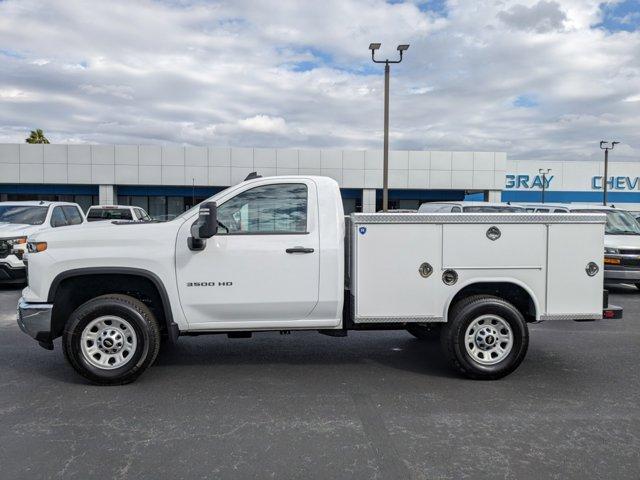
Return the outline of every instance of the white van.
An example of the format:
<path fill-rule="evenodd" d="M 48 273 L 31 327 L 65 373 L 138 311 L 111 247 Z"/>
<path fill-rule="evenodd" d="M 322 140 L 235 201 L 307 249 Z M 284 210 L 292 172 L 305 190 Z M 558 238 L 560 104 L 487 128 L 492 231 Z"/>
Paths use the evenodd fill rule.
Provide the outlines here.
<path fill-rule="evenodd" d="M 605 227 L 604 250 L 604 279 L 606 283 L 628 283 L 633 284 L 640 289 L 640 225 L 633 215 L 627 211 L 608 206 L 572 206 L 569 211 L 579 213 L 606 213 L 607 219 Z"/>

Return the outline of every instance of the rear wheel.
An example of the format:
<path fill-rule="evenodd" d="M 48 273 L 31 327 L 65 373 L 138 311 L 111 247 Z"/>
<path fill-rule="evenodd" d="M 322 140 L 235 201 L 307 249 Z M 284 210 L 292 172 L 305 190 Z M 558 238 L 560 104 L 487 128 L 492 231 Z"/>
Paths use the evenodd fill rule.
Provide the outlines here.
<path fill-rule="evenodd" d="M 406 330 L 412 335 L 417 338 L 421 340 L 434 340 L 439 338 L 440 334 L 443 324 L 439 323 L 415 323 L 407 326 Z"/>
<path fill-rule="evenodd" d="M 479 379 L 496 379 L 504 377 L 514 371 L 525 357 L 528 346 L 528 328 L 523 316 L 515 306 L 503 299 L 494 296 L 478 295 L 462 300 L 451 309 L 448 322 L 444 327 L 441 338 L 443 350 L 455 368 L 470 378 Z"/>
<path fill-rule="evenodd" d="M 153 314 L 145 304 L 132 297 L 114 294 L 101 296 L 88 301 L 79 307 L 71 314 L 63 335 L 63 348 L 66 359 L 78 373 L 92 382 L 101 385 L 118 385 L 132 382 L 150 366 L 157 356 L 160 344 L 160 334 L 157 322 Z"/>

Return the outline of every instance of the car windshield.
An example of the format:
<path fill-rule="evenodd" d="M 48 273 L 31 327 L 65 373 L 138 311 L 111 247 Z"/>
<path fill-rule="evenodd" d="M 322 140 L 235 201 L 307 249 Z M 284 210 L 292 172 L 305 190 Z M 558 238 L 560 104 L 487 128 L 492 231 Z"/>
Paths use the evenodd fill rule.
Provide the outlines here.
<path fill-rule="evenodd" d="M 605 234 L 612 235 L 640 235 L 640 225 L 636 220 L 629 212 L 617 210 L 617 211 L 593 209 L 583 209 L 579 210 L 574 210 L 574 212 L 585 213 L 605 213 L 607 217 L 606 216 Z"/>
<path fill-rule="evenodd" d="M 465 206 L 462 210 L 466 213 L 484 213 L 507 212 L 521 212 L 525 210 L 521 207 L 507 206 L 491 206 L 479 205 L 477 206 Z"/>
<path fill-rule="evenodd" d="M 132 220 L 131 210 L 127 209 L 107 208 L 103 209 L 93 208 L 88 211 L 87 217 L 87 221 L 112 220 Z"/>
<path fill-rule="evenodd" d="M 47 215 L 48 207 L 46 206 L 11 205 L 0 205 L 0 222 L 19 224 L 39 225 L 44 223 Z"/>

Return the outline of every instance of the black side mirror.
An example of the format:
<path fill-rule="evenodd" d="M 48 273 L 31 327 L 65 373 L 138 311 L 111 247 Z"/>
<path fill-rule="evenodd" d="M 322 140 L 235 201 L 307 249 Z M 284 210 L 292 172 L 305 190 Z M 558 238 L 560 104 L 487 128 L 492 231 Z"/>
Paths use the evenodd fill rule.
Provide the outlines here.
<path fill-rule="evenodd" d="M 191 236 L 188 240 L 188 245 L 191 250 L 200 250 L 204 249 L 206 239 L 210 238 L 216 234 L 218 226 L 217 219 L 217 206 L 215 202 L 208 202 L 203 204 L 200 206 L 198 219 L 191 227 Z"/>

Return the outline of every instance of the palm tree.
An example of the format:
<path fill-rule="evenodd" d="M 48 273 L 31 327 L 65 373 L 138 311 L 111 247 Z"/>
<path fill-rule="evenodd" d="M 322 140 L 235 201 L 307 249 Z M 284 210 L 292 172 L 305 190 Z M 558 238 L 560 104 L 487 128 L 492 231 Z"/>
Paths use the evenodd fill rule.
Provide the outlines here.
<path fill-rule="evenodd" d="M 35 131 L 31 131 L 29 137 L 25 139 L 26 144 L 27 143 L 34 144 L 50 144 L 49 140 L 45 137 L 42 129 L 36 129 Z"/>

